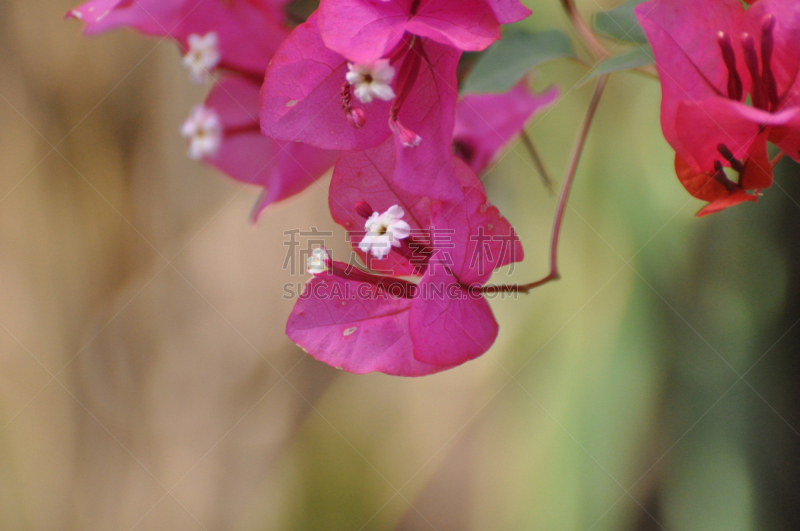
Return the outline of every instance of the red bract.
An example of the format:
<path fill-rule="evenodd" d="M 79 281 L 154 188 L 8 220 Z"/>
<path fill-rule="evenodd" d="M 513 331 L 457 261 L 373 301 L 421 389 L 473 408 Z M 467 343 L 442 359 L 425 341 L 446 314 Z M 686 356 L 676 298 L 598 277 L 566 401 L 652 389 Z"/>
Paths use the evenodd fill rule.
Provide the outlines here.
<path fill-rule="evenodd" d="M 455 202 L 431 202 L 425 197 L 393 193 L 392 145 L 386 145 L 366 152 L 343 154 L 331 184 L 331 208 L 334 218 L 355 234 L 369 212 L 401 205 L 411 227 L 429 235 L 414 242 L 420 247 L 429 247 L 411 257 L 408 248 L 393 248 L 381 269 L 390 268 L 396 274 L 422 274 L 420 284 L 414 284 L 395 277 L 371 274 L 335 261 L 329 270 L 312 278 L 296 305 L 286 326 L 289 337 L 317 359 L 350 372 L 361 373 L 377 371 L 404 376 L 417 376 L 445 370 L 480 356 L 490 347 L 497 335 L 498 326 L 480 289 L 495 268 L 523 259 L 522 248 L 511 226 L 487 200 L 481 184 L 473 172 L 460 160 L 452 159 L 460 185 L 460 199 Z"/>
<path fill-rule="evenodd" d="M 202 109 L 216 117 L 219 125 L 210 132 L 204 131 L 202 122 L 193 127 L 192 120 L 197 120 L 197 108 L 184 126 L 184 134 L 190 142 L 190 156 L 207 162 L 238 181 L 265 187 L 253 211 L 254 221 L 266 206 L 301 192 L 329 169 L 335 161 L 336 152 L 323 150 L 296 142 L 279 142 L 261 135 L 258 122 L 259 96 L 260 85 L 247 78 L 231 75 L 220 80 L 210 93 Z M 192 151 L 195 143 L 199 143 L 200 149 Z M 214 145 L 213 133 L 218 136 Z"/>
<path fill-rule="evenodd" d="M 86 34 L 92 35 L 121 27 L 130 27 L 148 35 L 168 36 L 176 40 L 185 52 L 190 50 L 189 38 L 193 35 L 204 36 L 212 32 L 216 33 L 220 58 L 216 66 L 261 76 L 272 55 L 289 32 L 284 23 L 282 7 L 288 0 L 251 0 L 241 1 L 219 0 L 92 0 L 71 11 L 66 15 L 84 21 Z"/>
<path fill-rule="evenodd" d="M 525 128 L 526 124 L 534 115 L 548 107 L 555 102 L 559 94 L 558 88 L 554 87 L 540 95 L 530 93 L 527 80 L 523 80 L 506 93 L 470 95 L 463 98 L 458 102 L 453 139 L 456 154 L 468 163 L 476 174 L 481 174 L 489 164 L 495 160 L 502 150 L 506 146 Z"/>
<path fill-rule="evenodd" d="M 461 51 L 426 39 L 405 39 L 390 58 L 364 66 L 350 65 L 343 56 L 327 48 L 320 35 L 318 17 L 314 13 L 308 21 L 295 29 L 276 54 L 267 71 L 262 91 L 261 126 L 265 135 L 282 140 L 300 141 L 325 149 L 348 150 L 365 150 L 382 143 L 394 132 L 397 154 L 397 183 L 408 191 L 427 195 L 436 199 L 455 199 L 457 192 L 456 178 L 449 163 L 457 93 L 456 69 Z M 365 68 L 371 68 L 382 77 L 393 74 L 391 85 L 372 88 L 373 76 L 362 75 Z M 380 95 L 394 95 L 391 101 L 385 101 Z"/>
<path fill-rule="evenodd" d="M 653 47 L 662 85 L 662 128 L 666 138 L 676 152 L 676 168 L 680 180 L 691 194 L 710 203 L 699 215 L 709 214 L 745 201 L 756 201 L 758 192 L 772 184 L 772 168 L 767 157 L 767 140 L 771 141 L 796 160 L 800 160 L 800 97 L 798 93 L 798 69 L 800 65 L 800 4 L 793 0 L 760 0 L 746 11 L 738 0 L 654 0 L 637 6 L 636 13 Z M 735 182 L 727 178 L 724 167 L 732 168 L 739 176 Z"/>

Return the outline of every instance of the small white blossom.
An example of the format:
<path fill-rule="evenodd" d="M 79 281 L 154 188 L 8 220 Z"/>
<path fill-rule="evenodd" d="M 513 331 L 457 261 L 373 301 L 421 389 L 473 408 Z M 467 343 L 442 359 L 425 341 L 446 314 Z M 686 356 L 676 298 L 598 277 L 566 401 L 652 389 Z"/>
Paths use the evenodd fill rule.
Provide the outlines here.
<path fill-rule="evenodd" d="M 208 108 L 201 104 L 194 107 L 189 117 L 181 127 L 181 135 L 189 141 L 188 154 L 189 158 L 196 160 L 214 156 L 218 151 L 222 142 L 223 128 L 218 115 L 213 109 Z"/>
<path fill-rule="evenodd" d="M 323 247 L 321 248 L 317 248 L 313 250 L 311 255 L 307 258 L 307 271 L 313 275 L 318 275 L 330 270 L 330 257 L 326 249 Z"/>
<path fill-rule="evenodd" d="M 401 246 L 401 240 L 407 238 L 410 234 L 410 225 L 401 219 L 404 215 L 404 210 L 395 204 L 383 213 L 374 212 L 367 220 L 365 224 L 366 234 L 359 244 L 359 248 L 365 253 L 370 252 L 375 258 L 382 259 L 388 256 L 392 246 L 397 247 Z"/>
<path fill-rule="evenodd" d="M 203 36 L 196 34 L 192 34 L 187 38 L 189 48 L 182 62 L 184 67 L 189 69 L 193 83 L 202 84 L 208 82 L 212 71 L 219 63 L 221 59 L 218 36 L 216 32 L 212 31 Z"/>
<path fill-rule="evenodd" d="M 347 82 L 354 87 L 354 95 L 363 103 L 370 103 L 375 98 L 386 101 L 390 101 L 396 97 L 391 85 L 395 75 L 395 70 L 386 59 L 382 59 L 369 64 L 356 64 L 348 63 L 348 71 L 346 75 Z"/>

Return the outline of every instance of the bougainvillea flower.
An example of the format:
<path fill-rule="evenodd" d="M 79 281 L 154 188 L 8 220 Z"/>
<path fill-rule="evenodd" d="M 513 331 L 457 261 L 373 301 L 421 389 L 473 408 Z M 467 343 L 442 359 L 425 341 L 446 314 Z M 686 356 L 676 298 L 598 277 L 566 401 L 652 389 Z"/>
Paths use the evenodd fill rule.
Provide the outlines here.
<path fill-rule="evenodd" d="M 499 329 L 481 289 L 495 268 L 523 259 L 523 251 L 511 225 L 487 200 L 482 184 L 464 162 L 452 159 L 461 185 L 461 199 L 456 202 L 432 202 L 427 198 L 393 193 L 392 145 L 388 143 L 375 149 L 360 153 L 343 153 L 331 183 L 331 208 L 334 219 L 350 230 L 361 223 L 371 208 L 382 211 L 401 204 L 409 225 L 431 235 L 426 243 L 432 248 L 411 258 L 407 248 L 392 247 L 389 256 L 380 264 L 395 264 L 394 275 L 415 274 L 422 277 L 418 285 L 394 276 L 372 274 L 345 263 L 332 261 L 321 273 L 319 267 L 309 268 L 314 274 L 292 311 L 287 327 L 288 336 L 315 358 L 350 372 L 361 373 L 377 371 L 401 376 L 418 376 L 448 369 L 480 356 L 492 345 Z M 354 245 L 358 246 L 358 238 L 352 238 Z"/>
<path fill-rule="evenodd" d="M 394 143 L 389 140 L 377 147 L 363 152 L 342 153 L 336 165 L 330 185 L 329 206 L 333 220 L 347 230 L 354 250 L 369 269 L 396 276 L 419 275 L 423 272 L 421 267 L 429 258 L 426 248 L 430 239 L 426 232 L 431 216 L 431 199 L 426 196 L 407 192 L 396 184 L 396 157 Z M 373 214 L 387 212 L 393 206 L 398 206 L 404 214 L 400 219 L 409 225 L 410 235 L 402 240 L 403 246 L 379 258 L 362 248 L 361 244 L 367 233 L 366 223 Z"/>
<path fill-rule="evenodd" d="M 710 203 L 699 215 L 709 214 L 745 201 L 756 201 L 760 191 L 772 184 L 772 169 L 766 154 L 768 140 L 796 160 L 800 160 L 800 98 L 798 91 L 800 64 L 800 6 L 794 0 L 759 0 L 746 10 L 738 0 L 655 0 L 637 6 L 636 13 L 654 50 L 662 87 L 662 127 L 665 137 L 676 152 L 676 170 L 681 181 L 691 194 Z M 734 180 L 729 179 L 724 168 L 730 168 L 739 176 Z"/>
<path fill-rule="evenodd" d="M 365 253 L 369 252 L 374 258 L 383 259 L 388 255 L 392 247 L 401 247 L 404 239 L 410 236 L 410 225 L 402 219 L 405 215 L 403 209 L 397 205 L 392 205 L 384 213 L 374 212 L 365 221 L 365 234 L 359 245 L 359 249 Z"/>
<path fill-rule="evenodd" d="M 479 175 L 497 158 L 504 148 L 524 130 L 527 124 L 534 116 L 554 103 L 559 95 L 558 87 L 553 87 L 541 94 L 532 93 L 528 87 L 528 80 L 524 79 L 508 92 L 500 94 L 482 94 L 465 96 L 458 102 L 453 136 L 454 150 L 457 155 L 470 165 L 474 172 Z"/>
<path fill-rule="evenodd" d="M 310 274 L 315 275 L 322 274 L 332 268 L 332 263 L 329 253 L 325 247 L 321 247 L 313 250 L 307 261 L 307 270 Z"/>
<path fill-rule="evenodd" d="M 353 93 L 361 103 L 370 103 L 376 98 L 386 101 L 392 101 L 396 96 L 391 86 L 396 72 L 388 60 L 382 59 L 367 65 L 361 65 L 357 66 L 351 63 L 348 64 L 348 71 L 346 75 L 346 80 L 353 88 Z"/>
<path fill-rule="evenodd" d="M 436 253 L 429 247 L 442 246 L 470 246 L 459 248 L 458 255 L 478 256 L 476 247 L 480 245 L 485 253 L 480 264 L 452 264 L 460 278 L 468 283 L 483 283 L 491 276 L 491 271 L 522 259 L 522 249 L 510 225 L 487 200 L 483 185 L 473 172 L 460 160 L 451 159 L 459 182 L 459 199 L 454 202 L 438 202 L 423 194 L 410 193 L 397 186 L 396 157 L 391 141 L 364 152 L 342 152 L 335 167 L 330 186 L 329 203 L 332 219 L 347 230 L 354 250 L 369 269 L 397 276 L 420 275 L 424 273 L 424 264 Z M 403 246 L 393 246 L 388 256 L 377 258 L 361 249 L 362 239 L 366 236 L 365 223 L 374 213 L 388 212 L 395 205 L 403 211 L 401 219 L 409 225 L 410 235 L 402 240 Z M 470 239 L 473 231 L 483 231 L 477 226 L 484 222 L 490 226 L 489 237 Z M 431 219 L 440 232 L 430 235 Z M 507 241 L 498 236 L 502 233 L 510 236 Z M 473 224 L 466 223 L 468 218 Z"/>
<path fill-rule="evenodd" d="M 66 16 L 80 19 L 85 25 L 85 34 L 92 35 L 122 27 L 130 27 L 144 34 L 170 37 L 177 41 L 186 55 L 191 52 L 190 39 L 194 35 L 196 39 L 214 33 L 218 42 L 219 67 L 259 76 L 263 75 L 272 55 L 290 31 L 284 24 L 282 7 L 288 0 L 252 0 L 242 1 L 220 0 L 92 0 L 70 11 Z"/>
<path fill-rule="evenodd" d="M 215 157 L 219 150 L 223 139 L 223 127 L 216 110 L 201 104 L 194 107 L 191 112 L 189 117 L 181 127 L 181 134 L 188 142 L 188 158 L 195 160 Z"/>
<path fill-rule="evenodd" d="M 276 201 L 283 200 L 304 190 L 329 169 L 335 161 L 336 153 L 295 142 L 276 141 L 261 135 L 258 122 L 259 94 L 260 86 L 248 78 L 230 75 L 221 79 L 212 90 L 204 104 L 195 108 L 182 128 L 182 132 L 189 142 L 189 154 L 191 158 L 202 160 L 241 182 L 265 187 L 253 211 L 254 221 L 266 206 Z"/>
<path fill-rule="evenodd" d="M 183 59 L 183 64 L 190 72 L 193 81 L 198 84 L 205 84 L 210 78 L 211 72 L 218 66 L 221 59 L 221 55 L 219 51 L 219 39 L 216 32 L 212 31 L 205 35 L 192 34 L 187 38 L 188 49 Z"/>
<path fill-rule="evenodd" d="M 275 139 L 301 141 L 324 149 L 361 151 L 376 146 L 394 134 L 397 156 L 398 185 L 412 192 L 425 193 L 437 199 L 455 199 L 458 191 L 457 182 L 449 162 L 457 96 L 456 69 L 461 51 L 426 39 L 406 40 L 389 60 L 394 73 L 391 89 L 395 96 L 390 102 L 378 97 L 365 104 L 353 97 L 353 87 L 347 77 L 358 65 L 351 67 L 343 56 L 327 48 L 322 40 L 315 13 L 303 24 L 296 28 L 275 55 L 267 71 L 262 91 L 261 124 L 263 133 Z"/>
<path fill-rule="evenodd" d="M 387 56 L 403 39 L 406 33 L 426 38 L 465 51 L 481 51 L 500 38 L 500 24 L 494 12 L 485 0 L 394 0 L 387 2 L 371 0 L 321 0 L 319 11 L 319 27 L 325 44 L 351 61 L 357 63 L 368 63 Z"/>
<path fill-rule="evenodd" d="M 262 102 L 260 115 L 262 130 L 266 135 L 283 140 L 296 139 L 322 148 L 342 150 L 361 150 L 370 148 L 384 141 L 391 133 L 387 123 L 392 102 L 378 99 L 358 108 L 352 100 L 351 86 L 346 78 L 349 71 L 347 59 L 325 47 L 319 33 L 316 15 L 312 15 L 307 22 L 296 27 L 277 52 L 266 72 L 262 93 Z M 363 115 L 355 125 L 351 112 L 355 108 L 360 109 Z"/>

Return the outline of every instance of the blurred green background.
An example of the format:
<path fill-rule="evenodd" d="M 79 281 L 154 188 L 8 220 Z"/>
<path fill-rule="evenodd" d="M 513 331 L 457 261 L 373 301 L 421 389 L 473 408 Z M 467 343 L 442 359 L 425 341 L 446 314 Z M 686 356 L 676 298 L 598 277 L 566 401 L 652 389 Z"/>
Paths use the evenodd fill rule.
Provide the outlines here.
<path fill-rule="evenodd" d="M 564 225 L 561 262 L 563 279 L 519 298 L 492 300 L 502 333 L 489 354 L 454 370 L 420 379 L 348 375 L 311 359 L 287 340 L 282 330 L 293 302 L 282 298 L 284 283 L 304 280 L 283 270 L 285 229 L 335 228 L 328 214 L 325 179 L 301 196 L 268 210 L 256 228 L 246 220 L 257 193 L 188 160 L 178 128 L 205 89 L 190 85 L 174 44 L 122 31 L 86 40 L 75 21 L 63 22 L 70 0 L 0 2 L 0 530 L 206 529 L 411 530 L 788 530 L 800 528 L 797 475 L 800 470 L 800 365 L 795 354 L 800 340 L 799 170 L 789 160 L 780 163 L 775 186 L 760 200 L 702 220 L 692 216 L 702 205 L 683 190 L 672 172 L 672 152 L 659 131 L 659 83 L 629 72 L 613 76 L 597 116 Z M 515 146 L 484 178 L 490 198 L 517 227 L 528 259 L 513 270 L 512 281 L 527 282 L 547 273 L 549 235 L 556 198 L 545 192 L 522 146 Z M 565 61 L 542 67 L 536 85 L 560 84 L 563 98 L 531 124 L 530 135 L 560 181 L 593 86 L 578 85 L 585 70 Z M 528 28 L 569 28 L 557 0 L 537 0 Z M 585 15 L 617 4 L 588 0 L 579 4 Z M 339 229 L 334 249 L 346 249 Z"/>

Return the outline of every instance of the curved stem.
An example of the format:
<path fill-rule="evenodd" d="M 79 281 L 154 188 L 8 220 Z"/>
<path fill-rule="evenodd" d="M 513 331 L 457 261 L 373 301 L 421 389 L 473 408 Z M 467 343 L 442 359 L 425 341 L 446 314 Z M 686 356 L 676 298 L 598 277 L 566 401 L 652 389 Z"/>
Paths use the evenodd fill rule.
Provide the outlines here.
<path fill-rule="evenodd" d="M 780 161 L 786 156 L 785 152 L 781 152 L 777 155 L 771 160 L 771 164 L 772 168 L 775 168 Z"/>
<path fill-rule="evenodd" d="M 579 34 L 583 42 L 587 47 L 593 56 L 597 59 L 608 57 L 611 54 L 599 40 L 580 14 L 574 0 L 560 0 L 563 6 L 576 30 Z"/>
<path fill-rule="evenodd" d="M 523 128 L 521 132 L 521 141 L 528 151 L 532 161 L 534 164 L 544 184 L 552 195 L 554 192 L 554 188 L 553 181 L 544 165 L 544 163 L 526 130 Z"/>
<path fill-rule="evenodd" d="M 562 5 L 568 15 L 573 26 L 578 33 L 582 41 L 589 51 L 595 60 L 599 61 L 607 58 L 612 54 L 598 38 L 580 14 L 574 0 L 561 0 Z M 645 66 L 632 69 L 630 71 L 638 73 L 653 79 L 658 79 L 658 75 L 651 66 Z"/>
<path fill-rule="evenodd" d="M 577 171 L 594 118 L 608 80 L 609 74 L 604 74 L 598 78 L 597 84 L 585 118 L 584 123 L 573 152 L 562 189 L 553 225 L 550 249 L 550 271 L 546 276 L 539 280 L 523 285 L 504 285 L 486 286 L 481 289 L 482 293 L 528 293 L 533 289 L 560 278 L 558 267 L 558 251 L 561 231 L 568 201 Z"/>

